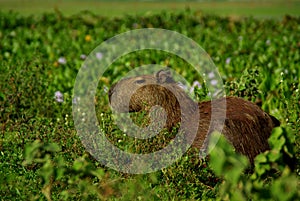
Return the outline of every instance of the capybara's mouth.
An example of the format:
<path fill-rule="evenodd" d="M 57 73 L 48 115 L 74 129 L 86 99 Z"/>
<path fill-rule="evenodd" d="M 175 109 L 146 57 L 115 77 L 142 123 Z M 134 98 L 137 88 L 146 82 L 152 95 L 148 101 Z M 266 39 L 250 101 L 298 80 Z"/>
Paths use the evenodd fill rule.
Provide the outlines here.
<path fill-rule="evenodd" d="M 109 102 L 111 105 L 111 98 L 114 93 L 115 93 L 115 89 L 116 83 L 114 83 L 110 88 L 108 92 Z"/>

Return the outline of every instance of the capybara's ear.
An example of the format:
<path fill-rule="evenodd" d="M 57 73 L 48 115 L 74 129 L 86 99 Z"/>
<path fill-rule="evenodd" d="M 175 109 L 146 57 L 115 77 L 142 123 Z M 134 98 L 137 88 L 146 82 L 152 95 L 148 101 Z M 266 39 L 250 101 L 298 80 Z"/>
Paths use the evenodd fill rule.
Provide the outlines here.
<path fill-rule="evenodd" d="M 271 115 L 269 115 L 271 118 L 274 125 L 274 127 L 279 127 L 280 125 L 280 121 L 278 119 Z"/>
<path fill-rule="evenodd" d="M 171 72 L 170 70 L 161 70 L 157 72 L 156 75 L 157 83 L 162 83 L 160 84 L 167 83 L 171 83 L 175 82 L 172 77 Z"/>

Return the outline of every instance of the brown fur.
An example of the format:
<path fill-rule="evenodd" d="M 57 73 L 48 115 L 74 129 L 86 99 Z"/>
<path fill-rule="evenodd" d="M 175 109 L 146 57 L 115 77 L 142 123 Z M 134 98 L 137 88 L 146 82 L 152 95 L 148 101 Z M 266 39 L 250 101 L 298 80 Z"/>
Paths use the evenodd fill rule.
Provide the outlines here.
<path fill-rule="evenodd" d="M 167 119 L 165 127 L 170 130 L 180 122 L 184 125 L 187 136 L 190 136 L 189 130 L 196 127 L 198 131 L 193 143 L 193 147 L 203 148 L 206 139 L 212 131 L 216 130 L 222 133 L 232 144 L 236 151 L 247 156 L 252 164 L 256 155 L 269 149 L 268 139 L 272 131 L 272 129 L 280 124 L 278 120 L 265 112 L 252 102 L 236 97 L 231 97 L 223 98 L 211 101 L 206 101 L 197 103 L 192 100 L 185 92 L 172 78 L 169 72 L 164 71 L 160 71 L 153 75 L 145 75 L 124 79 L 113 85 L 109 91 L 109 97 L 112 108 L 119 112 L 130 112 L 149 111 L 152 106 L 159 105 L 164 108 L 167 114 Z M 214 112 L 214 118 L 211 124 L 212 104 Z M 200 121 L 196 122 L 198 118 L 196 112 L 198 108 L 200 117 Z M 125 102 L 126 98 L 130 98 L 129 103 L 129 109 Z M 222 101 L 226 101 L 226 108 L 221 106 Z M 226 119 L 222 118 L 222 114 L 226 114 Z M 182 109 L 187 112 L 182 114 Z"/>

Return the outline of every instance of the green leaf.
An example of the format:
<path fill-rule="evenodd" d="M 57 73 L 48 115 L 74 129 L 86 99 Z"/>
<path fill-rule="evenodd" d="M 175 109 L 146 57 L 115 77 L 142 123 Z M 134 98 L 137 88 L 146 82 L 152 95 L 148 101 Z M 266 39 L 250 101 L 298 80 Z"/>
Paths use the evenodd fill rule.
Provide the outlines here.
<path fill-rule="evenodd" d="M 87 161 L 83 158 L 79 158 L 75 160 L 72 167 L 75 171 L 86 171 Z"/>
<path fill-rule="evenodd" d="M 56 163 L 55 174 L 57 180 L 61 179 L 63 177 L 66 170 L 65 166 L 65 162 L 62 156 L 60 156 L 56 159 Z"/>
<path fill-rule="evenodd" d="M 278 127 L 274 128 L 271 135 L 269 139 L 270 146 L 275 149 L 280 150 L 283 146 L 285 142 L 285 138 L 283 136 L 282 138 L 283 129 L 281 127 Z"/>
<path fill-rule="evenodd" d="M 104 176 L 105 174 L 104 170 L 102 168 L 98 168 L 98 169 L 91 171 L 91 174 L 97 177 L 97 178 L 101 180 Z"/>
<path fill-rule="evenodd" d="M 42 178 L 45 186 L 46 185 L 49 184 L 52 178 L 53 172 L 54 174 L 54 169 L 53 164 L 49 155 L 46 155 L 45 160 L 45 162 L 41 169 L 39 170 L 39 174 Z"/>
<path fill-rule="evenodd" d="M 267 158 L 265 154 L 260 154 L 255 157 L 255 162 L 259 163 L 263 163 L 267 162 Z"/>
<path fill-rule="evenodd" d="M 5 96 L 1 91 L 0 93 L 0 101 L 4 101 L 5 100 Z"/>
<path fill-rule="evenodd" d="M 234 183 L 235 183 L 239 180 L 240 175 L 248 165 L 248 161 L 246 157 L 237 153 L 233 151 L 233 148 L 231 144 L 226 140 L 224 136 L 216 132 L 211 135 L 210 141 L 209 150 L 211 150 L 210 155 L 211 159 L 210 161 L 212 168 L 217 175 L 222 176 Z M 214 146 L 216 147 L 212 148 L 210 148 Z"/>
<path fill-rule="evenodd" d="M 271 150 L 268 155 L 268 158 L 270 162 L 274 162 L 278 160 L 280 157 L 281 159 L 282 154 L 277 150 Z"/>
<path fill-rule="evenodd" d="M 61 151 L 61 149 L 59 145 L 55 143 L 52 143 L 45 145 L 44 148 L 46 151 L 53 152 L 57 152 Z"/>
<path fill-rule="evenodd" d="M 33 143 L 27 144 L 25 147 L 24 154 L 25 162 L 24 160 L 23 165 L 28 165 L 32 163 L 37 154 L 38 152 L 39 154 L 40 149 L 38 148 L 42 147 L 43 143 L 39 140 L 35 140 Z"/>
<path fill-rule="evenodd" d="M 294 200 L 298 200 L 300 199 L 299 192 L 299 185 L 298 181 L 297 176 L 289 173 L 286 174 L 288 175 L 283 174 L 283 176 L 276 180 L 274 182 L 271 187 L 272 196 L 273 196 L 275 200 L 285 201 Z"/>

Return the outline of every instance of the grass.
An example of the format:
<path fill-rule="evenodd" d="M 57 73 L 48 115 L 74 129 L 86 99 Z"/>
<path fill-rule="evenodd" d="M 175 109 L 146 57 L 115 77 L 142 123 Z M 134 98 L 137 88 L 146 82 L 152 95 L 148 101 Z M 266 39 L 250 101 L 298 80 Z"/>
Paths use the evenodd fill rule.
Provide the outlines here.
<path fill-rule="evenodd" d="M 175 11 L 168 11 L 139 16 L 133 15 L 115 18 L 100 16 L 86 11 L 70 16 L 60 12 L 43 13 L 32 16 L 11 12 L 0 12 L 0 176 L 0 200 L 185 200 L 228 200 L 300 200 L 299 184 L 300 96 L 300 47 L 300 17 L 283 16 L 280 20 L 249 18 L 234 19 L 216 15 L 204 15 L 194 10 Z M 150 27 L 163 28 L 181 33 L 196 41 L 211 57 L 217 67 L 224 83 L 227 95 L 239 96 L 252 101 L 260 102 L 263 109 L 280 120 L 282 126 L 275 130 L 270 140 L 273 150 L 262 154 L 257 159 L 254 172 L 249 171 L 240 156 L 235 155 L 228 145 L 220 146 L 212 156 L 213 160 L 200 160 L 197 153 L 190 151 L 169 167 L 149 174 L 133 175 L 118 172 L 103 165 L 87 152 L 76 132 L 72 109 L 73 89 L 76 76 L 86 57 L 96 47 L 104 41 L 116 35 L 133 29 Z M 107 89 L 116 81 L 138 66 L 148 64 L 167 65 L 181 75 L 191 84 L 199 78 L 185 61 L 165 52 L 150 50 L 145 50 L 120 57 L 112 64 L 101 78 L 96 93 L 95 99 L 98 119 L 110 140 L 118 147 L 125 150 L 154 150 L 149 144 L 144 145 L 139 141 L 125 135 L 114 123 L 112 113 L 108 104 Z M 285 162 L 290 158 L 298 163 L 295 168 L 289 168 Z M 153 142 L 165 143 L 167 134 Z M 64 96 L 58 99 L 57 94 Z"/>
<path fill-rule="evenodd" d="M 165 1 L 161 2 L 153 1 L 103 1 L 92 0 L 88 1 L 72 0 L 47 0 L 43 1 L 33 0 L 0 0 L 0 10 L 6 11 L 11 10 L 17 11 L 25 15 L 40 14 L 53 11 L 54 9 L 58 9 L 66 15 L 71 15 L 79 12 L 83 10 L 89 10 L 100 15 L 112 17 L 136 14 L 141 15 L 158 13 L 164 10 L 170 10 L 179 12 L 187 8 L 194 10 L 200 10 L 207 14 L 217 14 L 223 16 L 231 16 L 235 17 L 244 16 L 253 16 L 262 18 L 266 18 L 270 17 L 275 18 L 280 18 L 286 14 L 293 15 L 299 15 L 300 11 L 300 2 L 296 1 L 242 1 L 244 2 L 234 1 L 199 2 L 189 1 L 183 2 Z"/>

